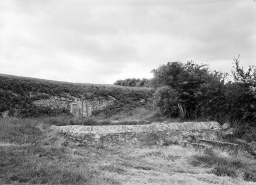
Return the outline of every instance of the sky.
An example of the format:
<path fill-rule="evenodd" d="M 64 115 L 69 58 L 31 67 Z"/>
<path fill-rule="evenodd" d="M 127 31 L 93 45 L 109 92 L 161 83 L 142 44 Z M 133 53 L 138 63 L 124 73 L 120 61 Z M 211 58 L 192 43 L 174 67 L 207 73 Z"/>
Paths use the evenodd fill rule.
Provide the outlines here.
<path fill-rule="evenodd" d="M 252 0 L 0 0 L 0 73 L 21 76 L 72 82 L 104 84 L 113 84 L 117 79 L 136 78 L 153 78 L 151 71 L 166 63 L 175 61 L 186 62 L 192 60 L 199 64 L 208 64 L 211 69 L 219 70 L 230 73 L 233 65 L 233 59 L 240 55 L 240 62 L 242 66 L 256 65 L 256 2 Z"/>

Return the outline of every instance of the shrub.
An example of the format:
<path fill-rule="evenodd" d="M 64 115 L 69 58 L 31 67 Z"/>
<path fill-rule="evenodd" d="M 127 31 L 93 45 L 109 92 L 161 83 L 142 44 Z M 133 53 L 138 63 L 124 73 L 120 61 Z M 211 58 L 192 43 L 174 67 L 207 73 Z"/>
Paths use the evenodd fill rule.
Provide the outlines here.
<path fill-rule="evenodd" d="M 177 117 L 179 114 L 179 110 L 178 106 L 179 100 L 178 101 L 179 96 L 178 92 L 174 89 L 164 86 L 162 87 L 158 88 L 154 94 L 154 100 L 156 105 L 160 107 L 160 110 L 163 114 L 164 115 L 171 117 Z"/>

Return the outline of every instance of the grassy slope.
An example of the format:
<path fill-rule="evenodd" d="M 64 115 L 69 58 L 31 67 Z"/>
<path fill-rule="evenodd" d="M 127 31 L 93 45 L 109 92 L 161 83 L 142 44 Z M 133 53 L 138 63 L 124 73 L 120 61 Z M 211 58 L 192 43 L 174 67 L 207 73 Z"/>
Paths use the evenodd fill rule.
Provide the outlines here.
<path fill-rule="evenodd" d="M 5 112 L 3 111 L 9 110 L 13 113 L 18 111 L 20 116 L 25 117 L 37 116 L 44 115 L 54 115 L 64 113 L 68 113 L 68 110 L 52 110 L 45 108 L 39 108 L 34 106 L 32 102 L 39 99 L 46 99 L 52 96 L 58 96 L 63 97 L 72 96 L 80 98 L 80 97 L 84 97 L 87 99 L 92 99 L 96 97 L 108 98 L 110 95 L 116 99 L 115 104 L 108 108 L 105 114 L 110 116 L 123 111 L 128 111 L 140 106 L 142 105 L 138 102 L 142 99 L 146 100 L 150 100 L 153 90 L 148 88 L 138 88 L 126 87 L 111 85 L 88 84 L 76 83 L 72 83 L 38 79 L 34 78 L 22 77 L 7 75 L 0 74 L 0 112 Z"/>
<path fill-rule="evenodd" d="M 256 165 L 254 160 L 247 156 L 242 155 L 237 158 L 225 155 L 221 153 L 215 154 L 211 152 L 203 153 L 194 150 L 173 145 L 167 146 L 148 146 L 146 143 L 140 147 L 131 146 L 127 147 L 117 146 L 105 148 L 86 147 L 80 146 L 73 142 L 69 141 L 46 126 L 42 119 L 0 119 L 0 184 L 18 184 L 22 183 L 29 184 L 110 184 L 133 184 L 137 185 L 144 184 L 157 184 L 162 185 L 169 184 L 202 185 L 214 184 L 243 185 L 252 185 L 256 182 L 249 182 L 242 179 L 255 181 L 255 175 Z"/>

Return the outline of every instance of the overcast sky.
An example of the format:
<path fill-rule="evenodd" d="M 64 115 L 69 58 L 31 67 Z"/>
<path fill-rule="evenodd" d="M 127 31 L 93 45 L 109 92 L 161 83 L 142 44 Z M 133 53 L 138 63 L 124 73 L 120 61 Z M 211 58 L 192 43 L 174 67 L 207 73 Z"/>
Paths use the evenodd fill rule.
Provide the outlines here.
<path fill-rule="evenodd" d="M 0 0 L 0 73 L 72 82 L 97 83 L 105 84 L 114 82 L 119 79 L 132 78 L 152 78 L 151 70 L 157 68 L 162 64 L 173 61 L 184 61 L 193 60 L 198 63 L 209 64 L 210 68 L 227 72 L 231 71 L 233 58 L 240 55 L 241 66 L 256 65 L 256 2 L 252 0 Z"/>

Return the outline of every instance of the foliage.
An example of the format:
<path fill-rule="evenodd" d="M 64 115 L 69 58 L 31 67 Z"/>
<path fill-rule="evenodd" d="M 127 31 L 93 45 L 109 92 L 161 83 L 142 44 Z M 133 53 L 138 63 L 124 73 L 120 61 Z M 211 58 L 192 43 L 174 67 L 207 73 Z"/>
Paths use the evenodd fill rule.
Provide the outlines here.
<path fill-rule="evenodd" d="M 211 78 L 211 76 L 207 66 L 205 65 L 200 65 L 196 64 L 192 61 L 185 63 L 177 62 L 170 62 L 165 65 L 160 66 L 159 68 L 152 71 L 154 74 L 154 78 L 152 79 L 152 83 L 156 87 L 167 86 L 171 89 L 175 90 L 178 93 L 175 93 L 177 98 L 175 98 L 175 102 L 169 104 L 173 107 L 175 103 L 177 108 L 178 104 L 181 104 L 180 109 L 185 109 L 187 119 L 188 118 L 195 118 L 195 111 L 197 104 L 196 99 L 203 94 L 200 90 L 201 85 L 203 85 L 208 82 Z M 165 91 L 161 91 L 162 93 L 166 93 L 166 89 Z M 170 97 L 169 101 L 174 101 Z"/>
<path fill-rule="evenodd" d="M 160 107 L 160 110 L 164 115 L 172 117 L 176 117 L 179 115 L 178 102 L 179 95 L 177 91 L 175 89 L 167 87 L 168 86 L 164 86 L 159 88 L 158 88 L 154 94 L 154 96 L 155 104 Z"/>
<path fill-rule="evenodd" d="M 203 155 L 197 155 L 193 156 L 190 162 L 193 166 L 203 166 L 209 168 L 213 168 L 210 172 L 218 176 L 229 176 L 235 178 L 242 176 L 242 178 L 246 181 L 251 181 L 256 182 L 256 167 L 255 162 L 253 159 L 249 159 L 245 158 L 241 159 L 237 158 L 220 156 L 213 152 L 209 152 Z"/>
<path fill-rule="evenodd" d="M 150 80 L 148 79 L 142 78 L 144 79 L 128 78 L 124 80 L 118 80 L 113 84 L 116 85 L 122 86 L 135 87 L 150 87 Z"/>
<path fill-rule="evenodd" d="M 39 121 L 39 122 L 43 122 L 48 125 L 64 126 L 67 125 L 86 125 L 86 126 L 90 125 L 94 126 L 107 125 L 138 125 L 145 124 L 149 124 L 152 122 L 146 121 L 124 121 L 112 122 L 108 120 L 99 120 L 92 118 L 81 118 L 79 119 L 68 116 L 56 116 L 52 117 L 48 117 L 40 118 L 35 119 Z"/>
<path fill-rule="evenodd" d="M 250 65 L 247 71 L 240 66 L 238 59 L 234 59 L 234 69 L 232 72 L 234 81 L 227 81 L 228 74 L 216 71 L 210 71 L 207 65 L 199 65 L 192 62 L 188 62 L 184 64 L 180 62 L 170 62 L 165 65 L 160 66 L 158 69 L 153 70 L 154 76 L 152 83 L 157 89 L 154 97 L 162 113 L 169 116 L 175 116 L 185 114 L 185 119 L 215 120 L 222 123 L 227 121 L 234 122 L 234 121 L 238 122 L 239 129 L 244 128 L 240 125 L 246 124 L 252 128 L 256 127 L 255 123 L 256 117 L 256 68 Z M 240 133 L 246 130 L 240 131 Z"/>
<path fill-rule="evenodd" d="M 152 95 L 152 90 L 149 89 L 133 88 L 126 87 L 124 88 L 113 86 L 100 85 L 82 84 L 78 84 L 36 79 L 6 75 L 0 75 L 0 114 L 5 111 L 9 111 L 9 115 L 17 117 L 31 117 L 50 116 L 54 116 L 64 114 L 69 114 L 69 110 L 64 108 L 62 109 L 52 109 L 49 107 L 41 107 L 33 105 L 33 101 L 43 99 L 48 99 L 52 96 L 56 96 L 60 97 L 69 98 L 69 97 L 84 98 L 91 100 L 95 98 L 102 98 L 107 99 L 111 97 L 115 98 L 116 100 L 112 106 L 110 111 L 106 111 L 108 115 L 112 115 L 122 111 L 130 110 L 135 107 L 141 106 L 142 105 L 138 102 L 143 99 L 146 102 Z"/>

